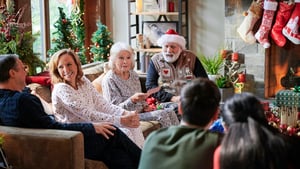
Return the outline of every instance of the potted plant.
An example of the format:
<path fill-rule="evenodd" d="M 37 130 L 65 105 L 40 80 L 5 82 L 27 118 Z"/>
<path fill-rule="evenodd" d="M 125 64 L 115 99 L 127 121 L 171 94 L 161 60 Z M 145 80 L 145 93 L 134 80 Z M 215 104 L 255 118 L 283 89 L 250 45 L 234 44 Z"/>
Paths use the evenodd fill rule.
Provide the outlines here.
<path fill-rule="evenodd" d="M 219 88 L 221 95 L 221 102 L 224 102 L 227 98 L 231 97 L 234 93 L 234 90 L 233 85 L 229 77 L 228 76 L 224 76 L 222 75 L 218 77 L 215 82 L 216 82 L 216 84 Z"/>
<path fill-rule="evenodd" d="M 215 81 L 220 75 L 220 71 L 223 66 L 223 58 L 221 54 L 220 53 L 214 56 L 208 57 L 202 54 L 199 54 L 198 57 L 203 66 L 206 71 L 208 75 L 210 80 Z"/>

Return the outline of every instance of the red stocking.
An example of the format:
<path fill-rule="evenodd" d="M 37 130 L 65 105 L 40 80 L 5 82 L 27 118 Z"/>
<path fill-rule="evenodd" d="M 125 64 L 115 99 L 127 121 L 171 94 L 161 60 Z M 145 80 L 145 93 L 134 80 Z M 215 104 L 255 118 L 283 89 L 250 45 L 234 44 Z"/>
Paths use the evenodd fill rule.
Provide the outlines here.
<path fill-rule="evenodd" d="M 271 29 L 272 23 L 277 6 L 277 1 L 273 0 L 265 0 L 264 3 L 264 11 L 263 18 L 262 22 L 258 31 L 255 35 L 255 37 L 261 45 L 265 48 L 269 48 L 270 46 L 270 44 L 268 38 L 269 33 Z"/>
<path fill-rule="evenodd" d="M 300 36 L 298 31 L 300 23 L 300 3 L 296 3 L 292 14 L 287 24 L 283 29 L 282 32 L 289 40 L 295 44 L 300 44 Z"/>
<path fill-rule="evenodd" d="M 276 19 L 276 21 L 272 28 L 271 33 L 271 37 L 274 41 L 279 47 L 283 47 L 286 43 L 286 38 L 283 36 L 282 31 L 283 28 L 287 23 L 291 15 L 294 5 L 294 3 L 280 2 L 279 4 L 279 8 L 277 12 Z"/>

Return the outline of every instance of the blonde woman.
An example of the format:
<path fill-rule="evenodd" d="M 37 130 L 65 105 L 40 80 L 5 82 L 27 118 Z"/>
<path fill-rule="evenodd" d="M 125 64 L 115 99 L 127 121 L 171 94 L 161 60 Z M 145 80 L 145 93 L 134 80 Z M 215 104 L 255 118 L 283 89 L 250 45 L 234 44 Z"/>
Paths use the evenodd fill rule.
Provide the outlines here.
<path fill-rule="evenodd" d="M 66 49 L 62 49 L 53 55 L 49 63 L 51 79 L 53 84 L 52 101 L 53 110 L 56 118 L 60 121 L 67 122 L 110 122 L 117 126 L 135 142 L 139 147 L 143 147 L 144 140 L 142 132 L 139 128 L 139 115 L 134 111 L 129 111 L 109 103 L 99 94 L 88 79 L 83 74 L 79 57 L 72 50 Z"/>

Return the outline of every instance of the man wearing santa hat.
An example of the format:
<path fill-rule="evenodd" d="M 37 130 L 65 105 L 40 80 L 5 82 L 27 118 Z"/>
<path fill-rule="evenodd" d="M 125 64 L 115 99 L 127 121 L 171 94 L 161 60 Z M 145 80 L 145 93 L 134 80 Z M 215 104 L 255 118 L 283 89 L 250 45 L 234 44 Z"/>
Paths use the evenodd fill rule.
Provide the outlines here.
<path fill-rule="evenodd" d="M 151 58 L 147 72 L 146 85 L 146 89 L 149 90 L 157 87 L 162 86 L 161 90 L 151 95 L 155 98 L 160 102 L 178 102 L 180 97 L 179 96 L 178 85 L 180 89 L 183 83 L 190 80 L 195 77 L 203 77 L 208 78 L 207 74 L 201 63 L 197 58 L 197 56 L 190 51 L 186 50 L 186 41 L 184 37 L 179 35 L 175 30 L 170 29 L 157 40 L 157 44 L 162 47 L 162 52 L 156 54 Z"/>

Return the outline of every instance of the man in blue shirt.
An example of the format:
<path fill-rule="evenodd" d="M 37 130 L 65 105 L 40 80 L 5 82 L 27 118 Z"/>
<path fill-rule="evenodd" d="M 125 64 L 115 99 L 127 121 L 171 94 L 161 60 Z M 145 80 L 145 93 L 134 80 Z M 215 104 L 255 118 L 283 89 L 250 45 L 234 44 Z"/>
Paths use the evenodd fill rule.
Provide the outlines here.
<path fill-rule="evenodd" d="M 116 169 L 123 168 L 132 169 L 137 168 L 141 152 L 141 151 L 129 138 L 116 127 L 109 123 L 60 123 L 55 121 L 53 117 L 46 114 L 39 98 L 29 93 L 22 91 L 26 85 L 25 79 L 27 73 L 22 62 L 17 55 L 11 54 L 6 55 L 0 55 L 0 125 L 19 127 L 30 128 L 60 129 L 65 130 L 73 130 L 82 132 L 84 137 L 84 148 L 85 158 L 102 161 L 110 168 L 114 168 Z"/>

